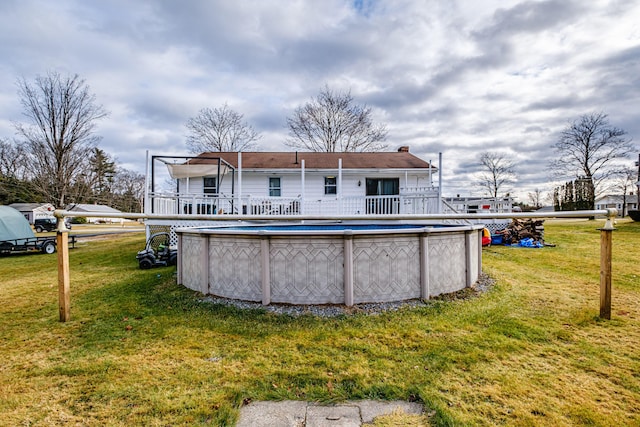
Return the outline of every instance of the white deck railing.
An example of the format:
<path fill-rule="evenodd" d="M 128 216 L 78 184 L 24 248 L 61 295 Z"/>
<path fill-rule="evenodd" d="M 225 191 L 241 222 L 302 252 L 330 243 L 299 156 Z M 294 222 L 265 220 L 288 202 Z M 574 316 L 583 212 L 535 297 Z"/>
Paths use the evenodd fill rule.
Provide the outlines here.
<path fill-rule="evenodd" d="M 422 193 L 417 193 L 383 196 L 358 196 L 310 199 L 279 197 L 256 197 L 248 195 L 240 198 L 221 195 L 158 193 L 150 193 L 147 213 L 167 215 L 185 214 L 190 215 L 223 215 L 227 214 L 236 215 L 284 215 L 288 216 L 307 215 L 359 215 L 392 214 L 438 214 L 439 200 L 436 192 Z"/>

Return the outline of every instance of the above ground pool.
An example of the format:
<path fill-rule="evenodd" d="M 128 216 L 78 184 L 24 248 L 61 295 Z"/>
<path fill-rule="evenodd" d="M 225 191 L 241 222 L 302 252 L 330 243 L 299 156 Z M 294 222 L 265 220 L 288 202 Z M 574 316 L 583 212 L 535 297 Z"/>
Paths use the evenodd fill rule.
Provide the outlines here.
<path fill-rule="evenodd" d="M 393 223 L 366 224 L 341 222 L 316 224 L 246 224 L 230 226 L 186 228 L 175 229 L 178 239 L 178 283 L 201 293 L 235 299 L 261 302 L 266 305 L 272 303 L 303 304 L 343 304 L 349 306 L 356 304 L 398 301 L 430 297 L 460 290 L 476 282 L 481 272 L 481 251 L 482 225 L 453 226 Z"/>

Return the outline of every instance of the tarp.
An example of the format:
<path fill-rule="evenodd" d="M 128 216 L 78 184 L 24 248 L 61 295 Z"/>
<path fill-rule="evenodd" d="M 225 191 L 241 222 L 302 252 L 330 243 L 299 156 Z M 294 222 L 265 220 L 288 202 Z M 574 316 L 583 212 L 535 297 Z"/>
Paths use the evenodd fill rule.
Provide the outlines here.
<path fill-rule="evenodd" d="M 218 173 L 218 164 L 175 164 L 167 163 L 166 165 L 172 178 L 175 179 L 191 177 L 216 176 Z M 228 167 L 222 164 L 220 168 L 220 174 L 225 175 L 228 171 Z"/>
<path fill-rule="evenodd" d="M 35 238 L 32 228 L 26 218 L 16 209 L 6 206 L 0 206 L 0 241 L 11 240 L 17 240 Z M 25 242 L 17 242 L 21 244 Z"/>

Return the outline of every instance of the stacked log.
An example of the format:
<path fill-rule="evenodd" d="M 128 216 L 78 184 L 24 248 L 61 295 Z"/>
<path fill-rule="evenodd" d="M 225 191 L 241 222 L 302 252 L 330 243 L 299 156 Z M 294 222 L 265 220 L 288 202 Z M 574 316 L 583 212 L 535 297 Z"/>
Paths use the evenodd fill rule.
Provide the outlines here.
<path fill-rule="evenodd" d="M 509 245 L 517 243 L 524 239 L 532 238 L 534 242 L 539 242 L 540 244 L 544 244 L 544 220 L 539 220 L 527 219 L 525 220 L 513 219 L 511 223 L 504 229 L 496 232 L 497 235 L 502 235 L 503 244 Z"/>

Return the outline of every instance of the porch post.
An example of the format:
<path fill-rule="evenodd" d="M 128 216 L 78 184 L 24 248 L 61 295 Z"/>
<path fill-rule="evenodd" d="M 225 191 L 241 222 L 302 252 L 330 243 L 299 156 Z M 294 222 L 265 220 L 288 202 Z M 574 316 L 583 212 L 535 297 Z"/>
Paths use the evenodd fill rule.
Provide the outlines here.
<path fill-rule="evenodd" d="M 439 156 L 439 175 L 438 180 L 439 178 L 438 193 L 438 213 L 441 214 L 443 210 L 442 207 L 442 154 L 440 151 Z"/>
<path fill-rule="evenodd" d="M 148 213 L 150 212 L 149 207 L 149 150 L 147 150 L 147 158 L 145 163 L 144 184 L 144 203 L 142 206 L 142 212 L 144 213 Z"/>
<path fill-rule="evenodd" d="M 342 158 L 339 158 L 338 161 L 338 212 L 339 214 L 343 214 L 342 192 Z"/>
<path fill-rule="evenodd" d="M 238 190 L 237 201 L 238 199 L 237 205 L 238 213 L 241 214 L 243 213 L 242 208 L 242 153 L 238 151 L 238 163 L 237 161 L 238 167 Z"/>
<path fill-rule="evenodd" d="M 303 158 L 301 161 L 301 193 L 300 210 L 300 214 L 304 215 L 305 213 L 305 161 Z"/>

